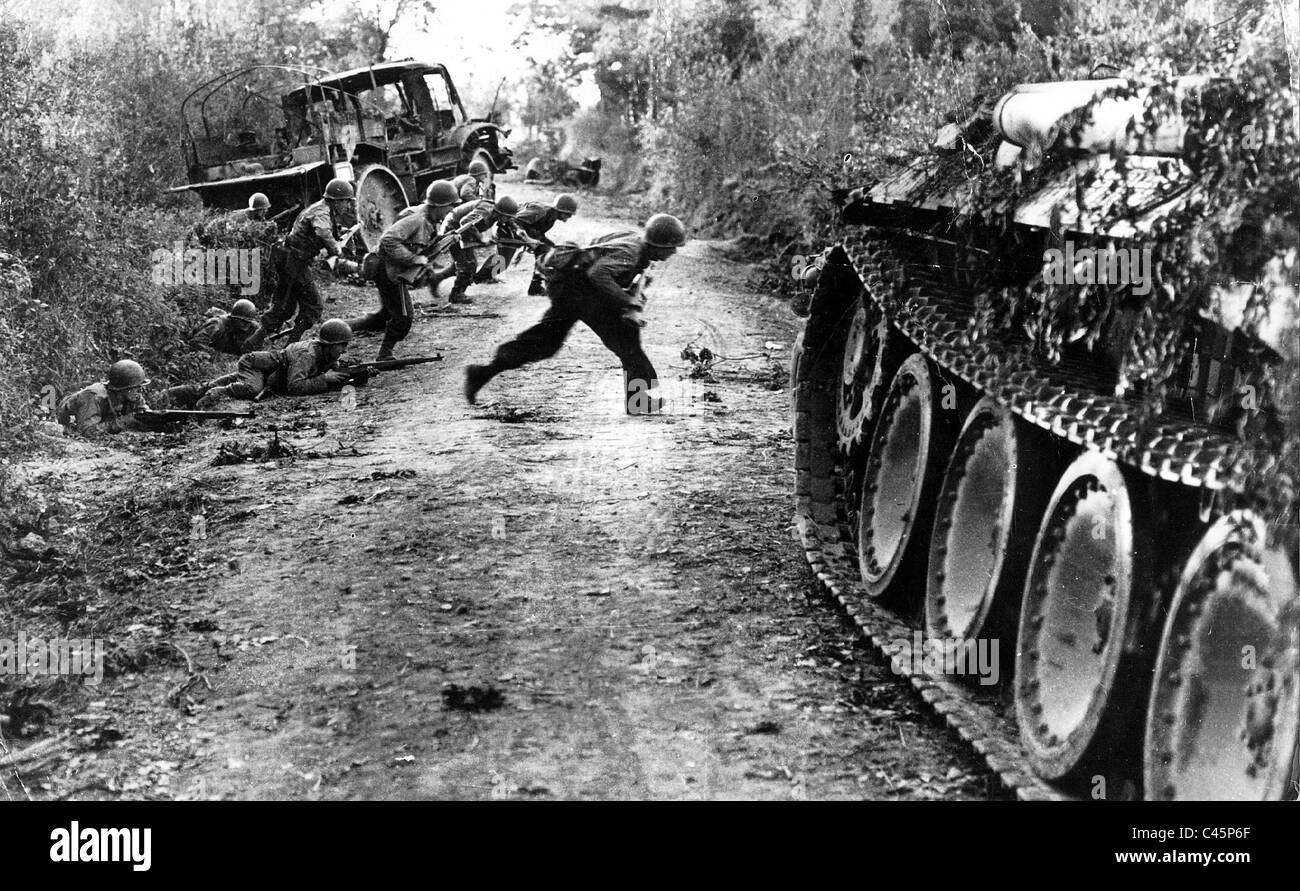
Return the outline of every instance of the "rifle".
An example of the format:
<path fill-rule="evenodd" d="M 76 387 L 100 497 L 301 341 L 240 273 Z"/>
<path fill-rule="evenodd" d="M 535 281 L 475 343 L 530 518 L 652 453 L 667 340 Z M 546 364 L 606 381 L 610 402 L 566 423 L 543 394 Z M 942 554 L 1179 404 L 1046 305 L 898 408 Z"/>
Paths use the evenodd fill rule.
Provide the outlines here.
<path fill-rule="evenodd" d="M 341 371 L 351 376 L 356 376 L 364 379 L 376 373 L 404 368 L 410 366 L 429 363 L 443 360 L 443 354 L 435 354 L 431 356 L 382 360 L 370 362 L 349 363 L 345 365 L 340 365 L 337 370 Z"/>
<path fill-rule="evenodd" d="M 218 419 L 222 420 L 231 419 L 250 419 L 256 416 L 251 412 L 227 411 L 172 410 L 150 410 L 137 412 L 133 415 L 136 420 L 146 424 L 163 424 L 194 420 Z"/>

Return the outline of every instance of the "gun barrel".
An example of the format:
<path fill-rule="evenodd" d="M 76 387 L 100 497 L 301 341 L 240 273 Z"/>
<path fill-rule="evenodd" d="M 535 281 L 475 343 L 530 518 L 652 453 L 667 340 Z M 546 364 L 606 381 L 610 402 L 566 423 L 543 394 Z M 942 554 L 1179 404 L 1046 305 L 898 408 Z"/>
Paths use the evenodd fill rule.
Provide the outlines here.
<path fill-rule="evenodd" d="M 350 371 L 356 371 L 365 370 L 373 372 L 398 369 L 410 366 L 444 360 L 441 354 L 431 356 L 397 359 L 360 363 L 348 366 L 345 370 Z"/>

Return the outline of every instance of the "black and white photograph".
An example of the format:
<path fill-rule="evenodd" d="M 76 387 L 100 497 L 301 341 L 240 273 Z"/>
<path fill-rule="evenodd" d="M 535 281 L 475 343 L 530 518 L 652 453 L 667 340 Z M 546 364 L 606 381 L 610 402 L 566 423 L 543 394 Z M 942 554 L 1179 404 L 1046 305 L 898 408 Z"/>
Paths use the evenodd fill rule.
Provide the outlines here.
<path fill-rule="evenodd" d="M 36 858 L 52 863 L 115 860 L 149 870 L 146 838 L 109 831 L 121 802 L 238 802 L 856 802 L 881 821 L 916 802 L 1001 802 L 998 813 L 1036 823 L 1016 801 L 1125 802 L 1128 823 L 1092 853 L 1099 862 L 1235 863 L 1251 860 L 1250 811 L 1192 827 L 1139 802 L 1293 801 L 1300 797 L 1300 3 L 1290 0 L 0 0 L 0 811 L 17 821 L 25 803 L 60 803 Z"/>

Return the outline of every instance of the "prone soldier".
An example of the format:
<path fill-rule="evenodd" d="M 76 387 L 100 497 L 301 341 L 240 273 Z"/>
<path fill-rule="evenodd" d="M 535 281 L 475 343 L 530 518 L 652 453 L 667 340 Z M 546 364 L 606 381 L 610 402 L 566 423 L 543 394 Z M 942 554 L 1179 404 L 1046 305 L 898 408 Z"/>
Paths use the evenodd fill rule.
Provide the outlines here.
<path fill-rule="evenodd" d="M 258 316 L 256 306 L 248 299 L 237 300 L 229 313 L 214 314 L 203 323 L 192 336 L 191 341 L 194 346 L 201 349 L 238 356 L 243 352 L 242 346 L 258 327 Z"/>
<path fill-rule="evenodd" d="M 412 325 L 413 307 L 408 287 L 426 283 L 432 270 L 431 253 L 438 243 L 438 227 L 457 204 L 456 191 L 450 182 L 442 180 L 431 183 L 426 192 L 424 202 L 412 213 L 400 218 L 383 233 L 377 251 L 379 262 L 374 278 L 380 296 L 380 310 L 347 321 L 353 332 L 383 330 L 385 334 L 377 357 L 380 361 L 393 358 L 394 346 L 406 337 Z"/>
<path fill-rule="evenodd" d="M 343 246 L 341 233 L 356 222 L 355 192 L 351 184 L 341 178 L 328 182 L 323 198 L 305 208 L 297 217 L 277 254 L 278 277 L 270 308 L 262 315 L 260 326 L 243 345 L 244 352 L 257 350 L 296 312 L 293 328 L 288 332 L 290 342 L 295 342 L 320 319 L 323 309 L 321 295 L 311 265 L 322 249 L 331 257 L 340 256 Z"/>
<path fill-rule="evenodd" d="M 515 218 L 515 227 L 530 239 L 540 243 L 532 249 L 537 262 L 528 291 L 529 296 L 545 294 L 544 278 L 540 268 L 540 262 L 548 250 L 556 247 L 547 234 L 556 222 L 569 220 L 576 212 L 579 206 L 576 198 L 570 194 L 562 194 L 557 196 L 552 204 L 531 201 L 523 203 Z M 504 268 L 508 268 L 518 248 L 510 245 L 501 251 Z"/>
<path fill-rule="evenodd" d="M 120 360 L 110 367 L 105 381 L 92 384 L 64 398 L 57 407 L 57 419 L 66 429 L 83 434 L 114 433 L 144 429 L 135 415 L 151 410 L 143 394 L 143 388 L 149 382 L 142 367 L 133 360 Z"/>
<path fill-rule="evenodd" d="M 312 395 L 340 388 L 356 376 L 339 369 L 338 364 L 352 337 L 352 331 L 342 319 L 331 319 L 322 324 L 314 340 L 293 342 L 283 349 L 249 352 L 240 357 L 236 371 L 206 384 L 203 395 L 197 402 L 197 409 L 210 409 L 224 398 L 255 399 L 265 392 L 295 396 Z"/>
<path fill-rule="evenodd" d="M 576 322 L 583 321 L 622 362 L 625 385 L 625 408 L 628 414 L 657 413 L 663 405 L 657 393 L 658 375 L 641 345 L 644 273 L 651 262 L 666 260 L 687 240 L 684 226 L 676 217 L 658 213 L 649 219 L 643 233 L 619 232 L 597 238 L 585 249 L 563 246 L 553 249 L 547 260 L 547 293 L 552 304 L 537 324 L 500 346 L 490 364 L 466 367 L 465 397 L 473 404 L 479 391 L 497 374 L 555 355 Z"/>

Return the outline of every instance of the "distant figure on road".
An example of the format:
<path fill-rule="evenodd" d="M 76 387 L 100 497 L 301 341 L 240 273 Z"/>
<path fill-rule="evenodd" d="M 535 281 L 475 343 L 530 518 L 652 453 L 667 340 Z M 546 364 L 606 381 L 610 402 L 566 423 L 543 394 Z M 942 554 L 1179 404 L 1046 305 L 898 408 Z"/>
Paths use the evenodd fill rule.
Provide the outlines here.
<path fill-rule="evenodd" d="M 657 373 L 641 345 L 644 274 L 651 262 L 665 260 L 687 241 L 683 222 L 668 214 L 655 214 L 647 223 L 644 233 L 620 232 L 600 237 L 585 248 L 563 245 L 554 249 L 546 258 L 547 293 L 552 304 L 538 323 L 499 347 L 490 365 L 470 365 L 466 370 L 465 397 L 473 404 L 479 391 L 497 374 L 552 356 L 559 350 L 575 323 L 581 321 L 594 331 L 623 364 L 625 386 L 625 410 L 630 414 L 649 414 L 661 411 Z"/>

